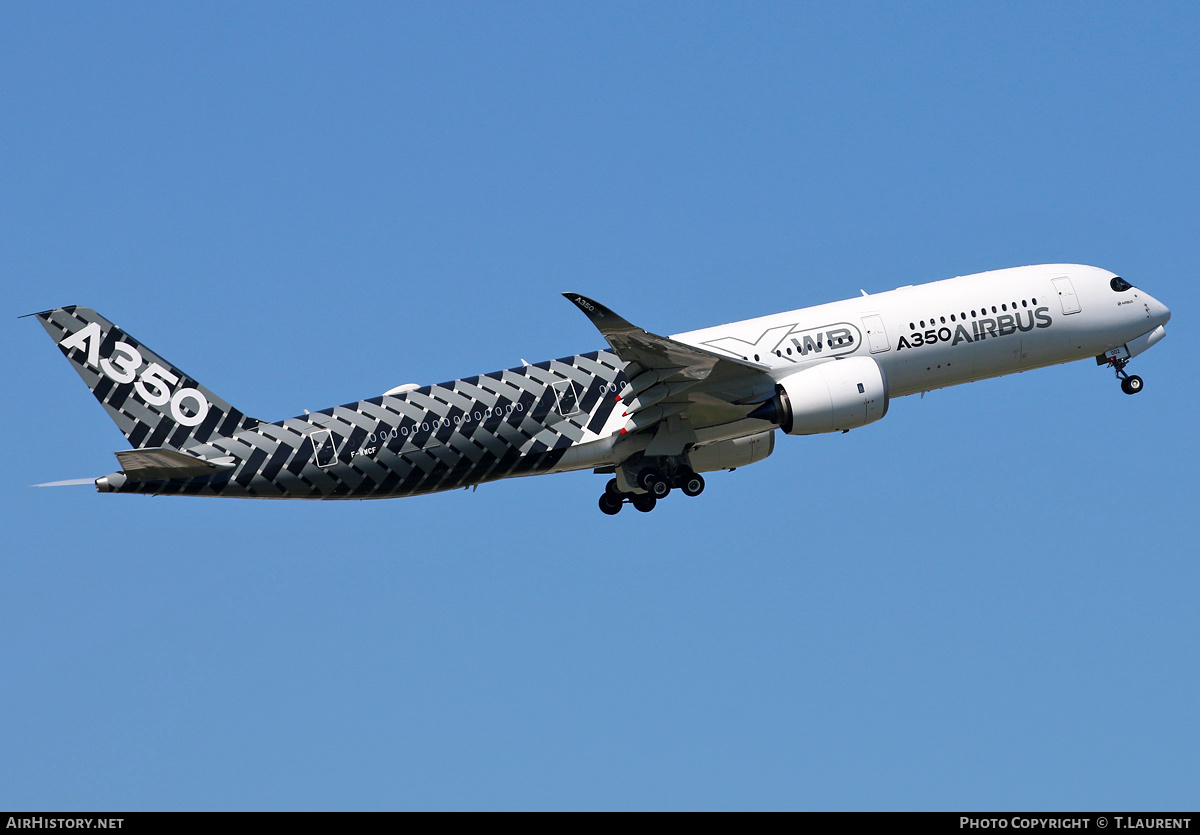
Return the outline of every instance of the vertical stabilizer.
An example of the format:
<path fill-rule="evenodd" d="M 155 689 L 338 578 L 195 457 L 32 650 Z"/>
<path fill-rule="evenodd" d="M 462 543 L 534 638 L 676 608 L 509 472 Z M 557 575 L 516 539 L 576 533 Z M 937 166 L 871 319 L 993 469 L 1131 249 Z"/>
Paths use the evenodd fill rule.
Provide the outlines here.
<path fill-rule="evenodd" d="M 180 449 L 256 425 L 259 421 L 249 418 L 91 309 L 75 305 L 34 314 L 134 448 L 170 447 Z"/>

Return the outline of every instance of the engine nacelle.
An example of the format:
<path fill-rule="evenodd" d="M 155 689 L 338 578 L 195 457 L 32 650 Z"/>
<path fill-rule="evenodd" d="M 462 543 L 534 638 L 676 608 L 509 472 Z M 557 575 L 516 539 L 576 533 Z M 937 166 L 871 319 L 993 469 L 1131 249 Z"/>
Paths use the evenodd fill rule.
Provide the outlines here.
<path fill-rule="evenodd" d="M 779 425 L 787 434 L 806 435 L 848 430 L 880 420 L 887 413 L 889 402 L 887 381 L 878 363 L 871 357 L 855 357 L 822 363 L 797 372 L 778 381 L 776 395 L 750 416 L 770 420 Z"/>

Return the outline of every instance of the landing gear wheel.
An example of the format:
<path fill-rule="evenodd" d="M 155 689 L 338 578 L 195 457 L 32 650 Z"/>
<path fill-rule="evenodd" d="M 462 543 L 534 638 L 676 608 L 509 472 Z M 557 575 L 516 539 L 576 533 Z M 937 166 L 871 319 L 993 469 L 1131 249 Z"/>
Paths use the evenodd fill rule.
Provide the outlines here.
<path fill-rule="evenodd" d="M 649 494 L 657 500 L 665 498 L 671 491 L 671 485 L 664 479 L 657 477 L 649 480 L 646 488 Z"/>
<path fill-rule="evenodd" d="M 647 468 L 640 471 L 637 476 L 637 485 L 643 489 L 649 490 L 649 483 L 655 479 L 661 479 L 662 475 L 657 469 L 651 468 Z"/>
<path fill-rule="evenodd" d="M 638 483 L 641 488 L 645 490 L 655 499 L 663 499 L 671 492 L 671 485 L 658 470 L 650 468 L 641 472 L 638 477 Z"/>
<path fill-rule="evenodd" d="M 703 491 L 705 486 L 705 480 L 698 474 L 693 472 L 687 474 L 682 480 L 680 487 L 682 491 L 686 496 L 693 497 L 700 495 Z"/>
<path fill-rule="evenodd" d="M 616 478 L 612 478 L 607 483 L 605 489 L 606 494 L 620 498 L 623 495 Z"/>
<path fill-rule="evenodd" d="M 1143 388 L 1143 380 L 1138 376 L 1132 375 L 1122 379 L 1121 387 L 1124 393 L 1131 395 L 1139 393 Z"/>
<path fill-rule="evenodd" d="M 646 513 L 650 512 L 655 508 L 657 501 L 654 496 L 647 493 L 648 494 L 637 494 L 632 497 L 631 502 L 636 509 L 641 512 Z"/>
<path fill-rule="evenodd" d="M 1131 395 L 1139 393 L 1143 388 L 1143 380 L 1139 376 L 1133 375 L 1127 375 L 1124 370 L 1131 360 L 1127 357 L 1125 358 L 1116 358 L 1110 361 L 1116 375 L 1121 381 L 1121 387 L 1124 393 Z"/>
<path fill-rule="evenodd" d="M 607 515 L 615 515 L 619 513 L 623 503 L 620 498 L 610 493 L 606 492 L 599 498 L 599 507 L 601 511 Z"/>

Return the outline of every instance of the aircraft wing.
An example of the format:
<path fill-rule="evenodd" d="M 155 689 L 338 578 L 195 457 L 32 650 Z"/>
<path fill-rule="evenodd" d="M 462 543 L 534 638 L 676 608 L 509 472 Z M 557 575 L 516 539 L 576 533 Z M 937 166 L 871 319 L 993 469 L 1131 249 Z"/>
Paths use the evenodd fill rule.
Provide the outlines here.
<path fill-rule="evenodd" d="M 619 357 L 627 363 L 625 373 L 631 384 L 623 396 L 630 422 L 623 431 L 629 433 L 641 431 L 677 416 L 686 420 L 692 430 L 742 419 L 757 405 L 774 393 L 774 383 L 768 375 L 768 366 L 718 354 L 651 333 L 632 324 L 595 300 L 575 293 L 563 293 L 565 297 L 581 309 L 602 334 Z"/>

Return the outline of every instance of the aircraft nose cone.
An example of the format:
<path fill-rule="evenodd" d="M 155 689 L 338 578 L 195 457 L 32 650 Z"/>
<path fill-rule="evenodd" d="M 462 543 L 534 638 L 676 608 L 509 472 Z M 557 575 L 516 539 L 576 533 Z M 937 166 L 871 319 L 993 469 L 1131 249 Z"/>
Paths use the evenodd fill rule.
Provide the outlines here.
<path fill-rule="evenodd" d="M 1148 300 L 1152 319 L 1157 325 L 1164 325 L 1171 319 L 1171 311 L 1163 304 L 1152 297 Z"/>

